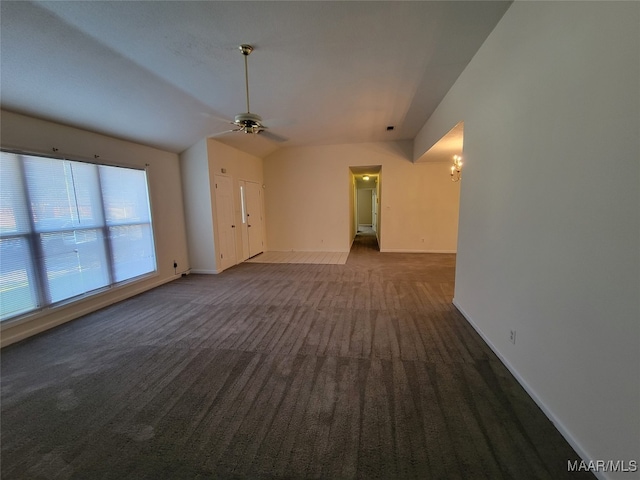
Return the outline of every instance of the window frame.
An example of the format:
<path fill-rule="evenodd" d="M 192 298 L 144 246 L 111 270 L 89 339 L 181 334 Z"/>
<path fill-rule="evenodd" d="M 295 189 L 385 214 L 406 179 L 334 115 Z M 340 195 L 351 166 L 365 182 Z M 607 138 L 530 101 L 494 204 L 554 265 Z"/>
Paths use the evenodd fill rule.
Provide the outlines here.
<path fill-rule="evenodd" d="M 150 178 L 150 166 L 147 162 L 143 166 L 106 161 L 95 155 L 93 160 L 78 156 L 54 155 L 37 151 L 0 147 L 0 152 L 25 157 L 36 157 L 44 159 L 82 163 L 96 166 L 98 171 L 98 181 L 100 186 L 100 166 L 113 167 L 144 172 L 149 222 L 135 222 L 109 223 L 104 212 L 105 204 L 100 190 L 100 206 L 103 210 L 102 225 L 78 226 L 71 229 L 48 229 L 40 231 L 36 228 L 31 210 L 28 205 L 30 198 L 26 181 L 24 159 L 19 159 L 20 176 L 22 184 L 23 200 L 27 205 L 28 231 L 4 234 L 0 236 L 2 240 L 16 238 L 25 238 L 29 251 L 29 266 L 35 282 L 28 281 L 36 301 L 35 308 L 20 312 L 0 320 L 0 330 L 28 321 L 43 317 L 62 307 L 67 307 L 99 296 L 109 292 L 115 292 L 159 275 L 158 249 L 153 210 L 152 193 Z M 50 296 L 44 257 L 42 251 L 41 235 L 51 233 L 64 234 L 70 232 L 83 231 L 97 230 L 103 234 L 104 251 L 107 261 L 106 267 L 108 280 L 106 285 L 56 301 L 47 302 Z M 151 237 L 150 241 L 153 254 L 153 270 L 116 282 L 112 242 L 109 237 L 110 229 L 132 226 L 148 225 Z"/>

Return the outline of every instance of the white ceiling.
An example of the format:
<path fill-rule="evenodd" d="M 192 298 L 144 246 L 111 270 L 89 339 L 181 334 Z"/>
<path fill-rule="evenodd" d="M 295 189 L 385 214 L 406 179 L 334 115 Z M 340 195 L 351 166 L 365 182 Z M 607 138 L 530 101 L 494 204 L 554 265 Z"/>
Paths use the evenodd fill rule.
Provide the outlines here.
<path fill-rule="evenodd" d="M 169 150 L 179 153 L 202 138 L 231 128 L 224 120 L 246 111 L 243 58 L 237 46 L 248 42 L 256 48 L 248 59 L 251 111 L 262 116 L 270 131 L 289 140 L 280 143 L 258 136 L 235 133 L 215 137 L 220 141 L 261 157 L 283 146 L 413 139 L 509 6 L 509 1 L 259 1 L 255 2 L 233 1 L 52 1 L 0 1 L 0 71 L 2 108 Z M 396 128 L 388 133 L 388 124 Z"/>

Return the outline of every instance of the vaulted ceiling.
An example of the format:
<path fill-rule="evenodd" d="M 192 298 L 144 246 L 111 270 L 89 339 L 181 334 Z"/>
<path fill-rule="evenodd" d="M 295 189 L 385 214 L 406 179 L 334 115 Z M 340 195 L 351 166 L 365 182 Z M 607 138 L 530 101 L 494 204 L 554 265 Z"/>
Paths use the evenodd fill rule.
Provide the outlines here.
<path fill-rule="evenodd" d="M 219 141 L 261 157 L 283 146 L 308 145 L 413 139 L 510 5 L 509 1 L 198 1 L 51 1 L 0 1 L 0 71 L 2 108 L 176 152 L 184 150 L 202 138 L 231 129 L 228 120 L 246 111 L 244 59 L 237 46 L 247 42 L 256 48 L 248 58 L 251 112 L 261 115 L 271 132 L 287 140 L 277 142 L 261 136 L 232 133 L 215 136 Z"/>

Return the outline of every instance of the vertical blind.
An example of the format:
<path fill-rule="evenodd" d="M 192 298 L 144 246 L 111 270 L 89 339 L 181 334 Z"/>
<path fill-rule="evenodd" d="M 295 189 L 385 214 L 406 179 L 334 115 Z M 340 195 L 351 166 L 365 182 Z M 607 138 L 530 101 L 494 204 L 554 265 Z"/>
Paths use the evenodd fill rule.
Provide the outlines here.
<path fill-rule="evenodd" d="M 146 174 L 143 170 L 92 164 L 4 152 L 0 152 L 0 321 L 101 289 L 155 271 L 156 265 Z"/>

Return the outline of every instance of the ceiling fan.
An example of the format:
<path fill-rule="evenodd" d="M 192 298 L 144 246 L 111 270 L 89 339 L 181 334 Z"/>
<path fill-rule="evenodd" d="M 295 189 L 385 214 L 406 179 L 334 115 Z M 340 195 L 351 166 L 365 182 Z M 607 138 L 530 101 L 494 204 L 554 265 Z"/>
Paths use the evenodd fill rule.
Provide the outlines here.
<path fill-rule="evenodd" d="M 287 139 L 268 131 L 268 127 L 264 125 L 261 116 L 250 112 L 249 97 L 248 61 L 248 57 L 254 49 L 252 45 L 246 44 L 241 44 L 239 48 L 244 57 L 245 75 L 246 99 L 247 111 L 236 115 L 233 122 L 228 122 L 236 127 L 235 128 L 212 136 L 218 136 L 233 132 L 241 132 L 247 134 L 260 134 L 265 137 L 278 142 L 282 142 L 287 141 Z"/>

